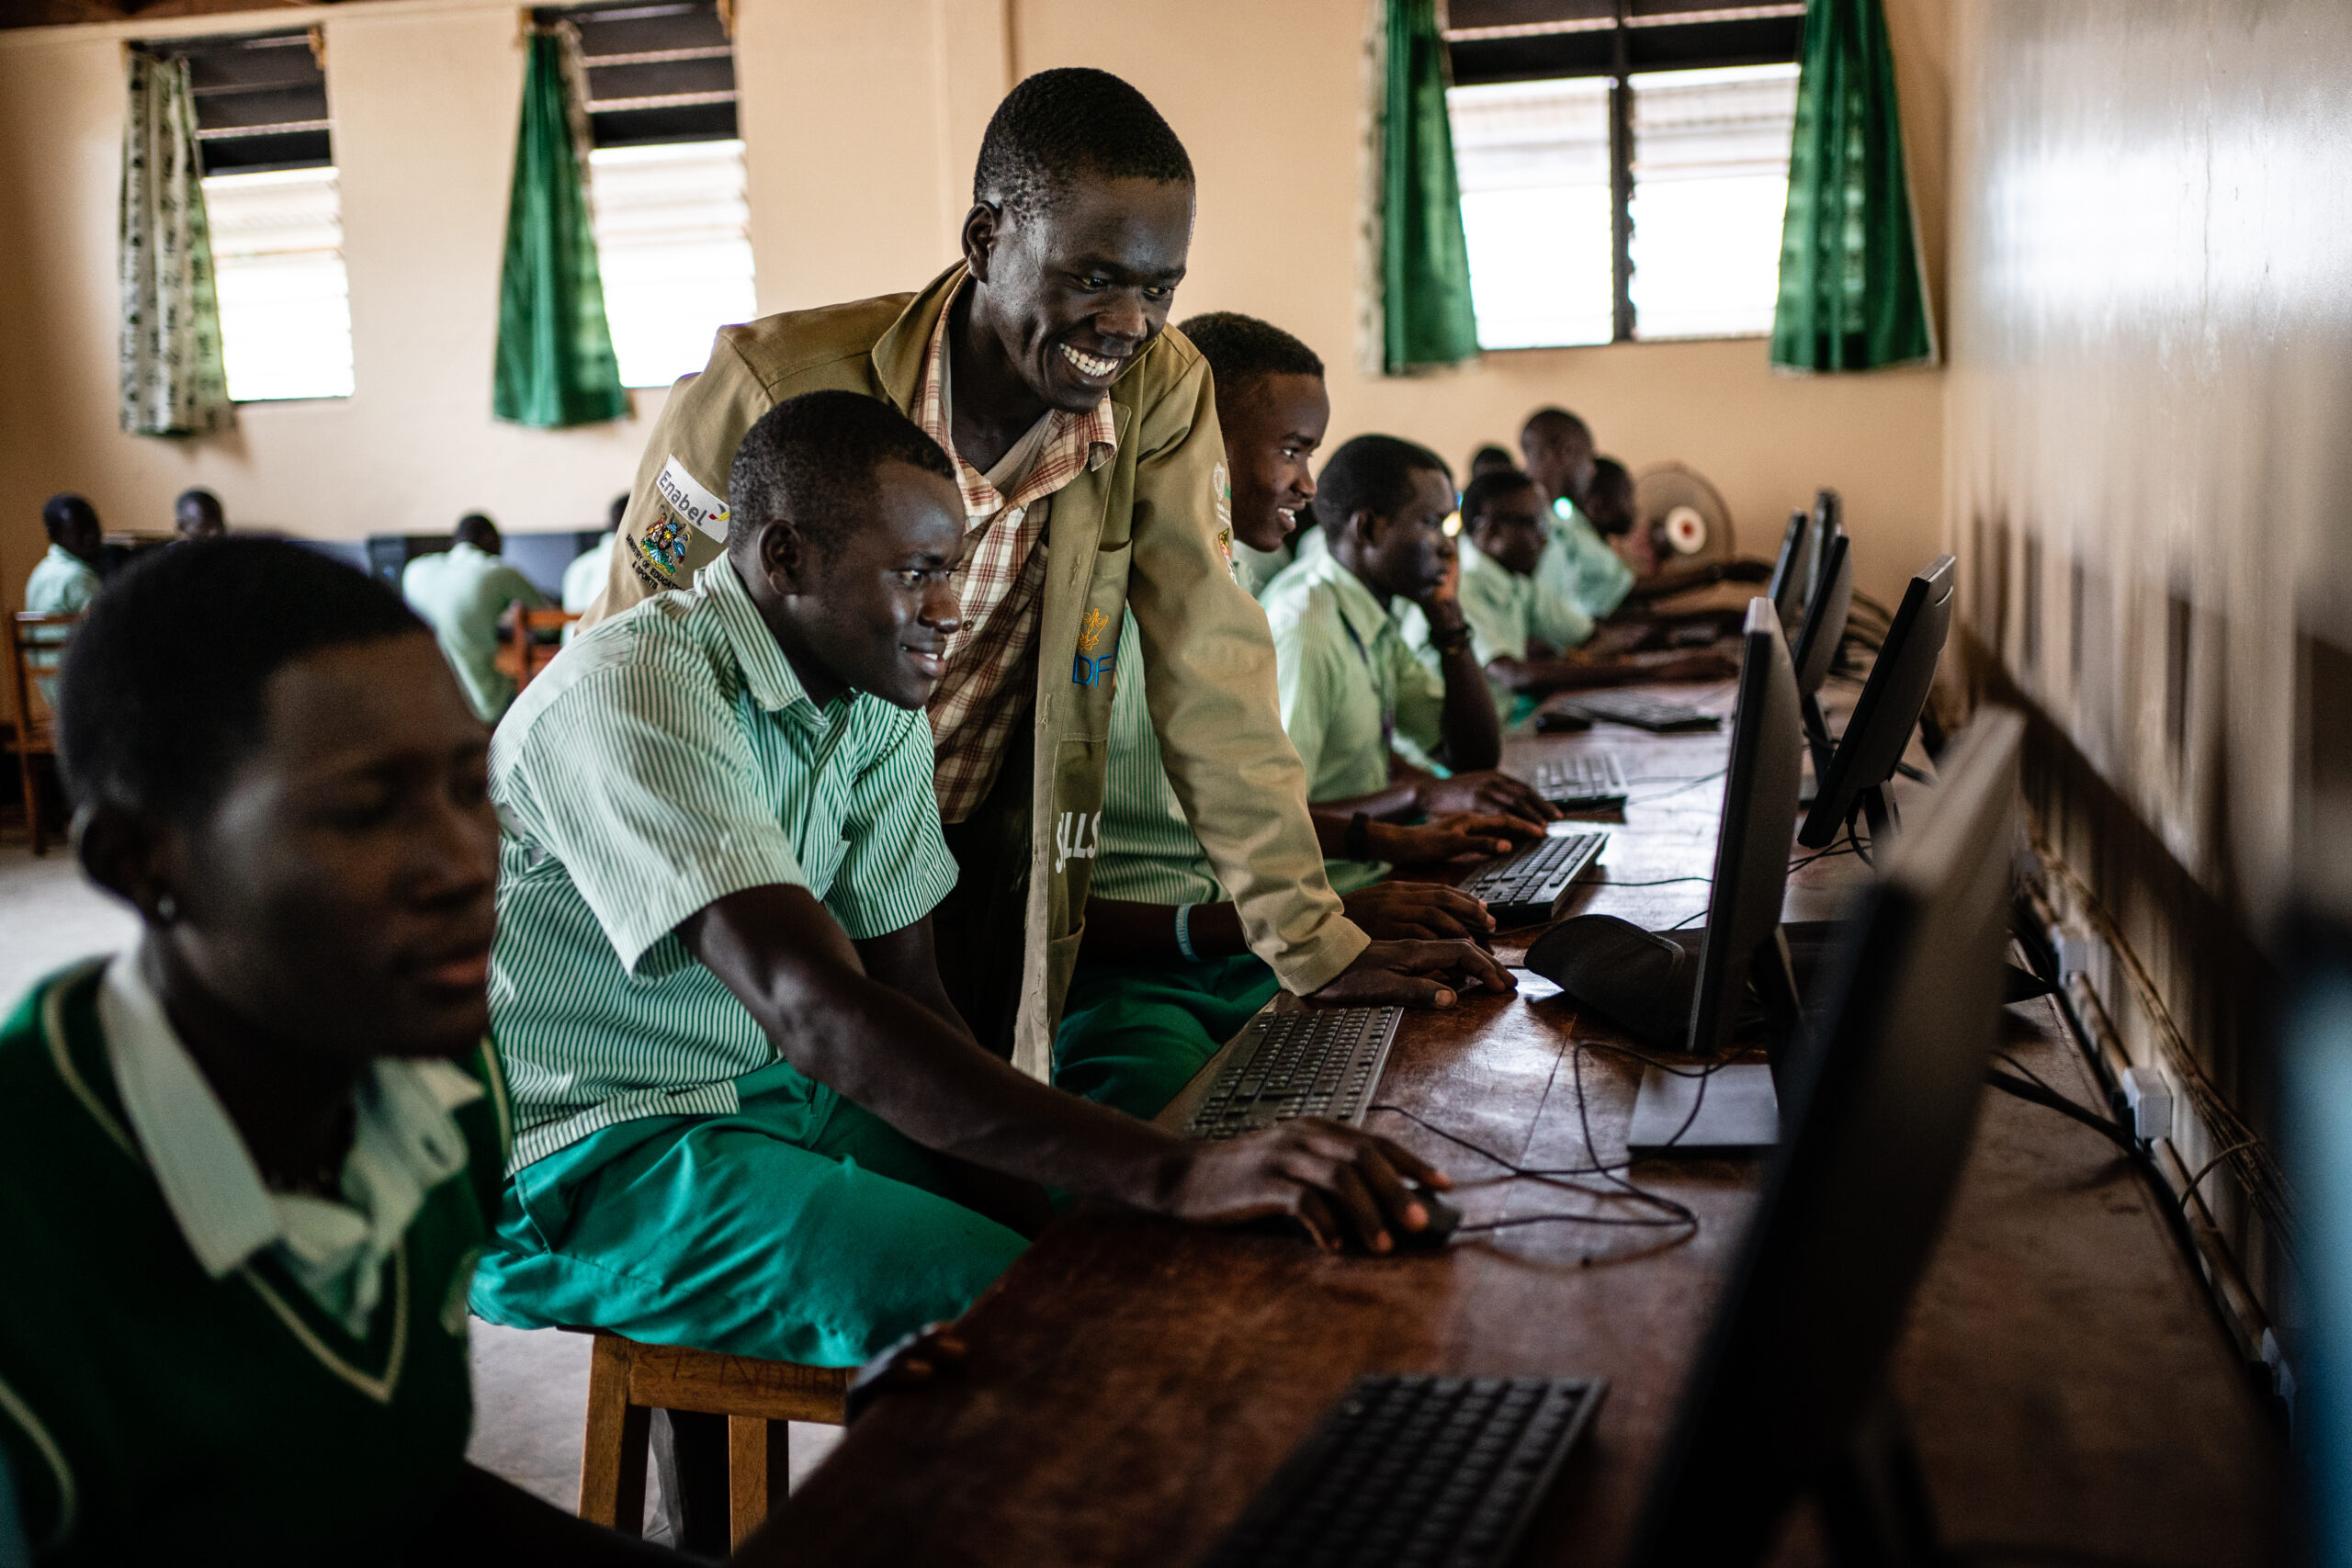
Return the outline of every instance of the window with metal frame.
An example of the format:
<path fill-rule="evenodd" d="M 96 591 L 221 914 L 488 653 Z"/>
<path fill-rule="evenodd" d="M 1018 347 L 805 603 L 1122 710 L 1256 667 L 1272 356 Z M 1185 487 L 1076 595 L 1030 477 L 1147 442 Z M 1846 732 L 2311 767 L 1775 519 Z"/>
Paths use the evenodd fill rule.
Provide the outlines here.
<path fill-rule="evenodd" d="M 591 188 L 608 321 L 624 382 L 632 387 L 663 386 L 705 367 L 717 329 L 757 311 L 742 143 L 738 135 L 732 44 L 715 0 L 662 0 L 566 11 L 579 31 L 592 141 Z"/>
<path fill-rule="evenodd" d="M 321 34 L 312 29 L 157 42 L 143 47 L 188 60 L 229 391 L 238 402 L 348 397 L 355 388 L 348 281 L 343 254 L 339 184 L 334 159 Z"/>
<path fill-rule="evenodd" d="M 1451 0 L 1445 34 L 1454 79 L 1449 96 L 1480 341 L 1487 349 L 1768 333 L 1772 321 L 1804 4 L 1699 7 L 1690 0 Z"/>

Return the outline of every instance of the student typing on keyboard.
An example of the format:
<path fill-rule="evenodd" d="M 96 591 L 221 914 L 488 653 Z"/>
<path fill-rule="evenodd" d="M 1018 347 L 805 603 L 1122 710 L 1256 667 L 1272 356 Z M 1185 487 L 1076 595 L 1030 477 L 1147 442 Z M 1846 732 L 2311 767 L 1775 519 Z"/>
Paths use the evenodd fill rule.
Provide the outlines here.
<path fill-rule="evenodd" d="M 1383 875 L 1379 829 L 1403 817 L 1476 813 L 1506 820 L 1511 837 L 1532 840 L 1559 814 L 1523 781 L 1494 770 L 1500 750 L 1499 723 L 1454 586 L 1454 547 L 1442 525 L 1456 506 L 1451 472 L 1435 452 L 1396 437 L 1366 434 L 1344 443 L 1323 469 L 1315 504 L 1329 547 L 1300 560 L 1268 585 L 1263 600 L 1274 642 L 1283 723 L 1304 763 L 1316 815 L 1345 823 L 1342 853 L 1327 866 L 1335 887 L 1344 893 Z M 1395 613 L 1400 602 L 1418 607 L 1429 627 L 1437 668 L 1426 666 L 1406 643 Z M 1453 776 L 1432 779 L 1415 766 L 1423 760 L 1442 763 Z"/>
<path fill-rule="evenodd" d="M 1144 662 L 1134 648 L 1138 633 L 1131 615 L 1121 631 L 1109 734 L 1111 758 L 1081 949 L 1053 1046 L 1056 1085 L 1140 1117 L 1153 1117 L 1279 988 L 1274 971 L 1249 951 L 1239 918 L 1167 782 L 1148 711 Z M 1308 463 L 1329 422 L 1322 363 L 1306 344 L 1267 322 L 1233 313 L 1216 313 L 1186 320 L 1180 328 L 1212 367 L 1230 480 L 1234 543 L 1266 555 L 1280 550 L 1316 493 Z M 1375 940 L 1486 938 L 1494 924 L 1478 900 L 1452 887 L 1425 883 L 1378 883 L 1345 894 L 1347 916 Z M 1465 853 L 1494 854 L 1537 830 L 1517 817 L 1458 816 L 1422 825 L 1372 824 L 1369 849 L 1387 862 L 1443 862 Z M 1316 818 L 1326 852 L 1344 855 L 1351 815 Z"/>

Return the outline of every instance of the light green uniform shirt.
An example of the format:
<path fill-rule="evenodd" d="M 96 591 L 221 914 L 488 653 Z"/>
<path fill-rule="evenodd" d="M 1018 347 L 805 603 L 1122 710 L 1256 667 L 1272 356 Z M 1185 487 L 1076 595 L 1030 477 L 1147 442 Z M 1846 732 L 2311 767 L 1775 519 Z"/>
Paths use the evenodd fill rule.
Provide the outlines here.
<path fill-rule="evenodd" d="M 1236 537 L 1229 545 L 1235 579 L 1255 598 L 1262 599 L 1265 589 L 1295 558 L 1292 544 L 1286 543 L 1271 552 L 1261 551 Z"/>
<path fill-rule="evenodd" d="M 1276 652 L 1279 696 L 1283 725 L 1306 768 L 1310 801 L 1351 798 L 1388 788 L 1392 751 L 1418 764 L 1442 744 L 1444 688 L 1442 677 L 1422 664 L 1406 642 L 1396 620 L 1361 581 L 1325 549 L 1297 562 L 1267 588 L 1265 606 Z M 1327 861 L 1327 872 L 1335 888 L 1345 893 L 1376 879 L 1386 868 L 1375 863 Z"/>
<path fill-rule="evenodd" d="M 1170 905 L 1224 902 L 1227 897 L 1165 773 L 1147 701 L 1139 630 L 1131 612 L 1124 619 L 1114 666 L 1116 676 L 1109 723 L 1109 762 L 1090 897 L 1133 902 Z"/>
<path fill-rule="evenodd" d="M 1535 581 L 1554 595 L 1577 607 L 1591 620 L 1602 619 L 1622 604 L 1636 580 L 1634 571 L 1607 543 L 1582 513 L 1563 498 L 1555 502 L 1548 527 L 1550 544 L 1538 559 Z"/>
<path fill-rule="evenodd" d="M 487 723 L 495 723 L 515 696 L 514 682 L 496 668 L 499 618 L 512 603 L 543 608 L 548 599 L 517 569 L 468 543 L 458 541 L 447 552 L 419 557 L 409 563 L 402 575 L 402 596 L 435 630 L 438 643 L 475 711 Z"/>
<path fill-rule="evenodd" d="M 803 1094 L 808 1136 L 820 1132 L 834 1096 L 781 1062 L 755 1019 L 673 932 L 683 919 L 729 894 L 769 884 L 807 887 L 855 941 L 883 936 L 925 917 L 956 881 L 935 807 L 930 729 L 923 716 L 867 694 L 844 694 L 820 709 L 803 689 L 724 555 L 682 590 L 662 592 L 582 634 L 532 682 L 493 737 L 491 782 L 503 826 L 498 929 L 490 985 L 493 1027 L 517 1111 L 516 1168 L 605 1127 L 646 1115 L 728 1114 L 739 1109 L 738 1080 L 760 1072 L 763 1096 Z"/>
<path fill-rule="evenodd" d="M 610 562 L 618 530 L 611 530 L 603 535 L 598 541 L 567 566 L 561 582 L 562 609 L 576 614 L 584 613 L 603 589 L 610 574 Z"/>
<path fill-rule="evenodd" d="M 91 566 L 53 542 L 28 578 L 25 592 L 25 611 L 35 614 L 79 614 L 87 608 L 101 586 L 101 577 Z"/>

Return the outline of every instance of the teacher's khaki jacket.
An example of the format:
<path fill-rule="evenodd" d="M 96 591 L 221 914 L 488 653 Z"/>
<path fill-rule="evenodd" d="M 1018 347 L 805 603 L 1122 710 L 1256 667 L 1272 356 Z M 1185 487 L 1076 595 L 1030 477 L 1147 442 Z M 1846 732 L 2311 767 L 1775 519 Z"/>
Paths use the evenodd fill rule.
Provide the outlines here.
<path fill-rule="evenodd" d="M 1303 768 L 1279 721 L 1273 651 L 1262 611 L 1228 573 L 1229 495 L 1209 368 L 1194 348 L 1171 328 L 1152 343 L 1109 391 L 1119 437 L 1115 457 L 1054 494 L 1046 538 L 1049 562 L 1039 632 L 1025 952 L 1015 1061 L 1042 1078 L 1049 1073 L 1051 1038 L 1077 956 L 1104 788 L 1111 700 L 1123 609 L 1134 610 L 1149 677 L 1147 694 L 1170 781 L 1220 879 L 1237 902 L 1252 948 L 1295 993 L 1317 990 L 1353 962 L 1368 943 L 1330 891 L 1306 806 Z M 677 585 L 719 554 L 726 531 L 725 489 L 735 448 L 751 424 L 777 402 L 808 390 L 850 389 L 910 410 L 931 332 L 964 270 L 959 263 L 916 295 L 902 294 L 765 318 L 720 331 L 707 369 L 673 389 L 639 467 L 607 585 L 591 620 Z"/>

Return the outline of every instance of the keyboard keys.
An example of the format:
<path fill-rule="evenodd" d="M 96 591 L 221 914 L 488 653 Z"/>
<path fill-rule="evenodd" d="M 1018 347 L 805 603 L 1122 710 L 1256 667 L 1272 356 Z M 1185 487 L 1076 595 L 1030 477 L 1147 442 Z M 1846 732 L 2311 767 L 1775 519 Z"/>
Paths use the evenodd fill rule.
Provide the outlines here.
<path fill-rule="evenodd" d="M 1370 1102 L 1402 1012 L 1396 1008 L 1354 1008 L 1261 1014 L 1249 1022 L 1238 1045 L 1186 1128 L 1187 1137 L 1225 1137 L 1300 1115 L 1317 1115 L 1358 1122 Z"/>

